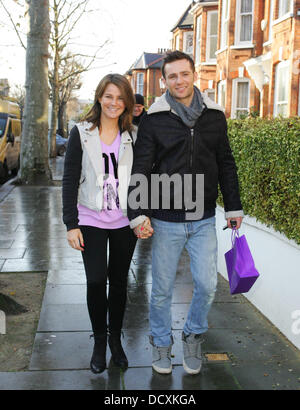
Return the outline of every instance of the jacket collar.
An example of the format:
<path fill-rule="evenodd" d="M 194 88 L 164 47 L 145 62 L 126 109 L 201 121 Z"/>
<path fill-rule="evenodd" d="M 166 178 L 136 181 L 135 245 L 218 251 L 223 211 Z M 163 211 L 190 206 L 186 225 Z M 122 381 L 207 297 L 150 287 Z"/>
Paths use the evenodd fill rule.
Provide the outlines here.
<path fill-rule="evenodd" d="M 166 99 L 166 97 L 164 93 L 161 97 L 159 97 L 155 103 L 151 105 L 151 106 L 147 112 L 148 116 L 149 115 L 160 112 L 170 111 L 177 115 L 175 111 L 171 109 L 171 108 Z M 203 98 L 204 103 L 208 109 L 212 109 L 224 112 L 224 109 L 209 98 L 205 93 L 201 93 Z"/>
<path fill-rule="evenodd" d="M 100 141 L 98 127 L 94 128 L 96 129 L 90 130 L 91 126 L 92 128 L 92 123 L 84 122 L 81 125 L 85 132 L 87 134 L 94 139 L 98 139 L 100 143 Z M 130 143 L 132 142 L 132 138 L 128 131 L 121 131 L 121 143 Z"/>

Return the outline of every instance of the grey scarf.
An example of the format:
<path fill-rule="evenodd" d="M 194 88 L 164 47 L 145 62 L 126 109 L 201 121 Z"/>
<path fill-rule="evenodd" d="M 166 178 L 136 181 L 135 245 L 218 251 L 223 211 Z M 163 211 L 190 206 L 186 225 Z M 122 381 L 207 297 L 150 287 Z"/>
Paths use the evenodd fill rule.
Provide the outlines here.
<path fill-rule="evenodd" d="M 192 102 L 190 106 L 188 107 L 181 103 L 175 100 L 173 96 L 170 93 L 168 89 L 166 92 L 166 99 L 172 110 L 173 109 L 182 120 L 189 128 L 193 128 L 197 120 L 201 114 L 204 108 L 203 99 L 201 93 L 198 88 L 194 86 L 194 94 Z"/>

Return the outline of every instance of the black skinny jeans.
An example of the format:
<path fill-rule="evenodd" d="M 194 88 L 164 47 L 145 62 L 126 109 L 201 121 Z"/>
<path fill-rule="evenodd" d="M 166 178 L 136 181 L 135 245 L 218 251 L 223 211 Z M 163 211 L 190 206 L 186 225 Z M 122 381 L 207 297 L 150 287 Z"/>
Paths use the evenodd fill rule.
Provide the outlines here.
<path fill-rule="evenodd" d="M 100 335 L 107 332 L 107 312 L 108 314 L 109 331 L 121 332 L 126 305 L 127 291 L 127 284 L 128 272 L 137 239 L 129 226 L 122 228 L 109 230 L 88 226 L 80 226 L 84 241 L 84 250 L 82 253 L 85 269 L 87 281 L 87 301 L 88 309 L 94 335 Z M 109 241 L 109 259 L 107 263 L 107 244 Z M 107 298 L 107 278 L 109 281 L 109 290 Z"/>

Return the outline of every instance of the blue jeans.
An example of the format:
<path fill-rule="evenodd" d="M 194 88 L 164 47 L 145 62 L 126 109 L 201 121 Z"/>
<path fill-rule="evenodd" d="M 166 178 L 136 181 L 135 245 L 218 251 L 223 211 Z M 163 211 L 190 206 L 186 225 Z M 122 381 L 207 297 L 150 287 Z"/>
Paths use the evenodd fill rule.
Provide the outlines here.
<path fill-rule="evenodd" d="M 180 223 L 168 222 L 152 218 L 152 226 L 154 230 L 152 246 L 152 287 L 150 307 L 150 331 L 155 345 L 161 347 L 171 345 L 172 327 L 171 307 L 172 297 L 178 263 L 184 246 L 190 255 L 190 265 L 194 286 L 193 295 L 188 314 L 183 330 L 186 335 L 191 333 L 198 334 L 206 332 L 208 328 L 207 316 L 214 299 L 217 283 L 217 241 L 215 225 L 215 216 L 204 220 Z"/>

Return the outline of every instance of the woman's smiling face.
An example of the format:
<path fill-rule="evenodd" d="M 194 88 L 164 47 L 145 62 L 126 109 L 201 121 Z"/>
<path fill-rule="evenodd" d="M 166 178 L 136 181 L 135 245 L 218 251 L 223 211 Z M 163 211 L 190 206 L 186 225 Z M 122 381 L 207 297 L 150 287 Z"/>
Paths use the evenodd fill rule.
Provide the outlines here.
<path fill-rule="evenodd" d="M 101 105 L 101 115 L 109 119 L 116 119 L 121 116 L 125 109 L 125 105 L 124 100 L 118 87 L 110 82 L 107 86 L 101 98 L 98 100 Z"/>

